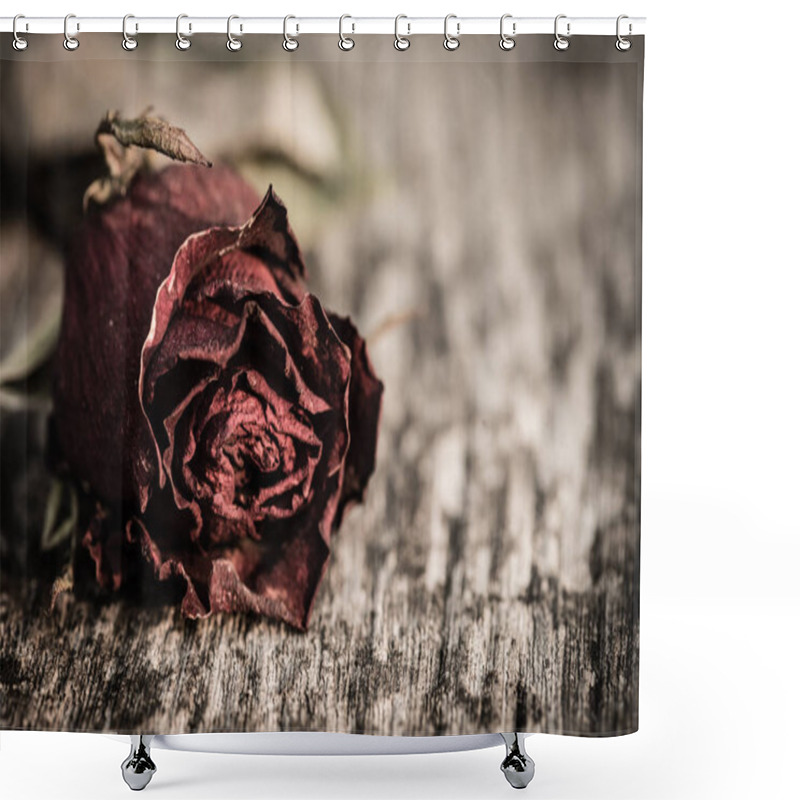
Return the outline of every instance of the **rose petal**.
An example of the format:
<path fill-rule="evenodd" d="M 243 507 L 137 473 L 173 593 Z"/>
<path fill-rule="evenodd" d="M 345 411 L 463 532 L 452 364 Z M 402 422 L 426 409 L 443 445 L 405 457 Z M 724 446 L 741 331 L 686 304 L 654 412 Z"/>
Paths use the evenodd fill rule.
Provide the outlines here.
<path fill-rule="evenodd" d="M 318 300 L 307 294 L 298 305 L 289 305 L 276 295 L 271 293 L 246 301 L 235 332 L 224 329 L 215 337 L 208 336 L 208 322 L 199 323 L 176 310 L 176 319 L 165 329 L 162 343 L 151 348 L 147 370 L 141 379 L 140 394 L 143 409 L 150 425 L 156 450 L 164 455 L 159 485 L 163 486 L 168 477 L 176 492 L 180 492 L 174 465 L 174 439 L 176 426 L 192 400 L 199 395 L 198 386 L 206 387 L 211 382 L 207 376 L 217 375 L 218 371 L 210 369 L 202 380 L 197 377 L 196 361 L 206 362 L 212 367 L 227 367 L 234 357 L 241 359 L 245 332 L 252 322 L 262 331 L 258 347 L 251 348 L 253 356 L 264 362 L 262 371 L 270 377 L 269 385 L 273 387 L 288 380 L 293 394 L 291 401 L 309 414 L 321 416 L 314 428 L 321 441 L 329 443 L 326 469 L 329 475 L 341 467 L 348 443 L 347 430 L 347 409 L 350 353 L 333 330 Z M 183 391 L 187 392 L 174 409 L 168 407 Z M 185 370 L 193 371 L 190 380 L 180 377 Z M 157 389 L 155 377 L 163 378 Z M 187 342 L 189 349 L 180 349 Z M 332 405 L 322 398 L 331 398 Z"/>
<path fill-rule="evenodd" d="M 375 468 L 378 433 L 381 411 L 383 384 L 376 376 L 367 351 L 366 343 L 350 320 L 328 312 L 330 322 L 339 337 L 351 352 L 351 376 L 349 390 L 349 411 L 350 443 L 345 462 L 345 475 L 335 521 L 334 528 L 338 528 L 345 512 L 352 504 L 363 499 L 366 485 Z"/>
<path fill-rule="evenodd" d="M 118 526 L 107 524 L 107 513 L 98 506 L 82 539 L 82 544 L 88 551 L 95 564 L 95 577 L 100 588 L 118 590 L 121 584 L 122 574 L 122 538 Z"/>
<path fill-rule="evenodd" d="M 226 554 L 226 558 L 214 559 L 209 586 L 210 612 L 248 611 L 280 619 L 301 630 L 306 630 L 316 594 L 329 560 L 329 547 L 313 524 L 313 513 L 307 513 L 304 528 L 293 530 L 291 536 L 277 552 L 267 559 L 261 545 L 245 540 L 234 550 Z"/>
<path fill-rule="evenodd" d="M 126 538 L 132 543 L 138 543 L 145 560 L 153 566 L 154 576 L 165 582 L 171 578 L 179 578 L 184 582 L 185 591 L 181 606 L 182 615 L 189 618 L 208 616 L 207 602 L 203 602 L 198 591 L 198 586 L 202 587 L 207 581 L 207 576 L 210 572 L 210 561 L 201 554 L 194 556 L 193 563 L 194 580 L 190 575 L 182 559 L 168 556 L 165 558 L 151 536 L 144 522 L 139 518 L 131 518 L 126 527 Z"/>
<path fill-rule="evenodd" d="M 169 499 L 163 492 L 157 503 L 165 503 L 159 515 L 159 531 L 150 532 L 144 518 L 134 518 L 128 523 L 127 536 L 130 541 L 138 544 L 147 562 L 151 564 L 154 576 L 163 581 L 179 577 L 185 585 L 181 608 L 183 615 L 189 618 L 203 618 L 218 612 L 250 612 L 281 620 L 301 630 L 306 629 L 317 590 L 328 564 L 330 550 L 314 521 L 321 515 L 318 507 L 310 509 L 279 535 L 265 543 L 243 540 L 233 547 L 206 551 L 196 548 L 190 550 L 173 549 L 178 541 L 181 522 L 173 520 L 171 547 L 159 547 L 154 539 L 161 539 L 170 514 L 166 510 Z"/>
<path fill-rule="evenodd" d="M 194 278 L 204 272 L 204 281 L 214 286 L 217 279 L 244 295 L 272 291 L 277 279 L 288 291 L 287 299 L 298 299 L 303 295 L 299 282 L 304 277 L 305 268 L 296 240 L 289 224 L 285 207 L 270 186 L 268 192 L 250 219 L 242 227 L 212 228 L 189 235 L 175 254 L 169 274 L 158 289 L 152 313 L 150 328 L 141 352 L 140 378 L 145 375 L 153 351 L 162 340 L 176 308 L 180 306 Z M 233 264 L 220 257 L 229 252 L 249 250 L 257 251 L 258 258 L 239 258 Z"/>

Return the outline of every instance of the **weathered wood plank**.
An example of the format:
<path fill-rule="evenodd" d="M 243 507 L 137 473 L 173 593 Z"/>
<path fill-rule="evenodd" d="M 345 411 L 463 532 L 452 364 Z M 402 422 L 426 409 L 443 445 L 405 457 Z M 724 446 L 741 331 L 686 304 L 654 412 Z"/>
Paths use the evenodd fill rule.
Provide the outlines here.
<path fill-rule="evenodd" d="M 430 595 L 404 607 L 385 609 L 381 633 L 373 636 L 372 615 L 363 623 L 339 617 L 327 586 L 312 631 L 305 639 L 262 621 L 240 617 L 188 623 L 172 610 L 138 610 L 116 602 L 99 610 L 86 603 L 71 603 L 68 611 L 51 619 L 26 617 L 19 607 L 5 605 L 0 616 L 5 644 L 2 659 L 2 726 L 13 728 L 179 732 L 293 730 L 312 730 L 409 735 L 471 733 L 510 729 L 609 733 L 636 729 L 635 696 L 620 676 L 635 675 L 634 621 L 630 602 L 616 584 L 572 596 L 544 583 L 531 588 L 531 599 L 483 599 L 454 611 Z M 613 637 L 618 646 L 603 647 Z"/>
<path fill-rule="evenodd" d="M 367 333 L 390 316 L 407 314 L 409 319 L 370 342 L 373 361 L 386 386 L 378 462 L 365 505 L 352 512 L 333 542 L 333 556 L 306 635 L 270 622 L 235 616 L 188 623 L 174 609 L 65 598 L 52 618 L 26 608 L 6 591 L 0 610 L 0 727 L 159 732 L 310 730 L 417 735 L 516 730 L 608 734 L 637 728 L 640 343 L 636 68 L 482 61 L 458 65 L 388 62 L 372 66 L 340 60 L 296 67 L 323 90 L 340 124 L 344 188 L 319 221 L 303 205 L 306 178 L 292 175 L 277 183 L 307 253 L 313 290 L 332 308 L 350 313 Z M 250 64 L 251 78 L 271 65 Z"/>

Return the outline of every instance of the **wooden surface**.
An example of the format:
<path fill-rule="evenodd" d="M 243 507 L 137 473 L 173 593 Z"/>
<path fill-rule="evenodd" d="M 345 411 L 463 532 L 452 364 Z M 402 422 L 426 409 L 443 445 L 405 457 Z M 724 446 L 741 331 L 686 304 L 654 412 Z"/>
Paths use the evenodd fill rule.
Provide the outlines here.
<path fill-rule="evenodd" d="M 374 364 L 386 387 L 377 467 L 364 506 L 354 509 L 333 541 L 333 556 L 305 635 L 265 620 L 233 616 L 188 623 L 173 609 L 64 597 L 52 617 L 5 591 L 0 597 L 0 727 L 171 733 L 225 731 L 312 730 L 417 735 L 515 730 L 607 734 L 636 730 L 638 686 L 640 319 L 637 68 L 485 63 L 442 65 L 388 62 L 373 69 L 341 62 L 303 66 L 296 76 L 316 82 L 339 127 L 342 193 L 309 209 L 307 176 L 282 173 L 276 182 L 307 255 L 312 287 L 328 307 L 350 314 L 368 335 Z M 241 161 L 257 181 L 268 172 Z"/>

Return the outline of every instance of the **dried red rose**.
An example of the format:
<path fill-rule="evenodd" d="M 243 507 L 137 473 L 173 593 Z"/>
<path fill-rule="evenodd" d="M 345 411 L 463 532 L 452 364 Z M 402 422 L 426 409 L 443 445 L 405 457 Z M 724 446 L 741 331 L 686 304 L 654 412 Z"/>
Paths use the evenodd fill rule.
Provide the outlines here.
<path fill-rule="evenodd" d="M 55 433 L 69 470 L 103 500 L 127 508 L 126 539 L 138 545 L 161 579 L 179 575 L 187 586 L 181 609 L 187 617 L 201 617 L 217 611 L 249 610 L 277 618 L 304 629 L 329 556 L 330 538 L 348 504 L 360 499 L 374 467 L 382 388 L 373 371 L 363 341 L 350 321 L 329 313 L 305 287 L 305 267 L 284 207 L 271 189 L 260 204 L 250 188 L 230 170 L 179 166 L 135 178 L 125 197 L 90 213 L 69 260 L 54 407 Z M 84 538 L 102 583 L 120 585 L 120 531 L 94 521 Z"/>

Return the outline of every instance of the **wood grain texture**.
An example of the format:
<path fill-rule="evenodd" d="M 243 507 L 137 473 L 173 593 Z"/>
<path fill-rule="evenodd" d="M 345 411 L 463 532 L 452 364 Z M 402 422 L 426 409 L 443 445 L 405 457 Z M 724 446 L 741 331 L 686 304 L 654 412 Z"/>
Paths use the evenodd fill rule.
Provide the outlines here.
<path fill-rule="evenodd" d="M 376 471 L 363 506 L 353 510 L 334 539 L 332 559 L 305 635 L 264 620 L 238 615 L 186 622 L 174 608 L 63 597 L 52 617 L 6 590 L 0 596 L 0 727 L 159 733 L 294 730 L 421 735 L 517 730 L 605 735 L 637 729 L 638 667 L 640 346 L 639 165 L 641 71 L 638 66 L 501 62 L 494 37 L 484 59 L 459 64 L 402 62 L 297 64 L 297 75 L 319 87 L 338 125 L 342 170 L 321 221 L 302 206 L 308 178 L 298 173 L 276 182 L 307 255 L 312 288 L 330 308 L 350 314 L 367 335 L 391 317 L 406 320 L 370 339 L 372 358 L 386 388 Z M 251 64 L 251 77 L 270 65 Z M 188 131 L 202 147 L 202 131 Z"/>

